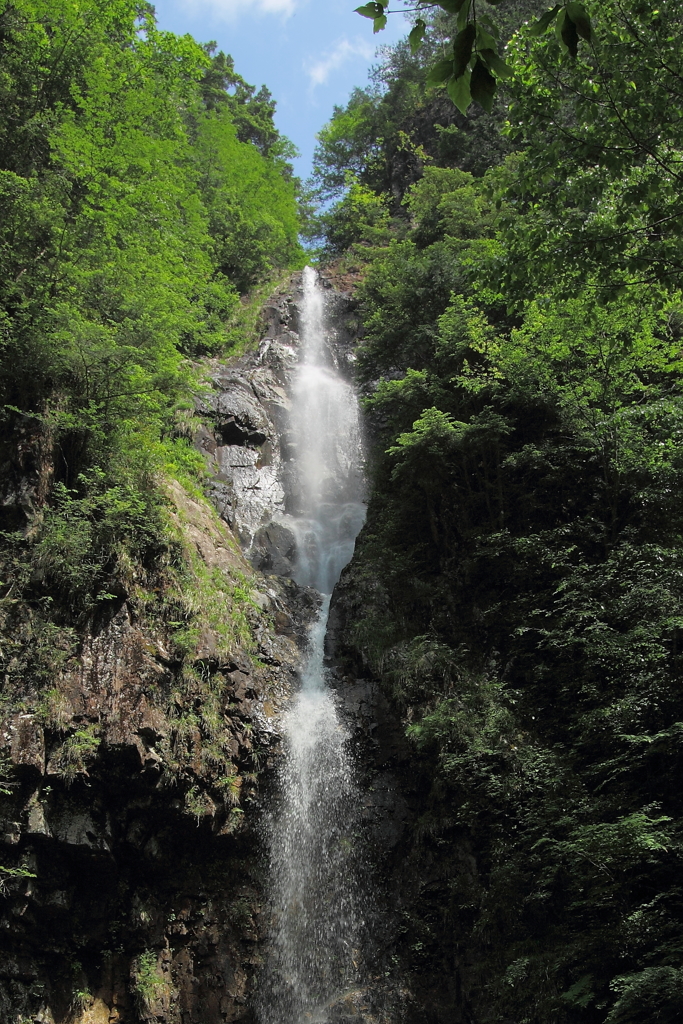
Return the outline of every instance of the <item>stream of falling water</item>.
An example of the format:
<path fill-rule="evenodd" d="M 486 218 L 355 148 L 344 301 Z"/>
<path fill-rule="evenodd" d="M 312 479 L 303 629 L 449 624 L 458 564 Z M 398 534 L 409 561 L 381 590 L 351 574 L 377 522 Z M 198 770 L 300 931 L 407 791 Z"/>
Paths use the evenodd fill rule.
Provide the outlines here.
<path fill-rule="evenodd" d="M 292 424 L 297 456 L 299 514 L 288 522 L 297 537 L 297 582 L 317 588 L 324 596 L 321 614 L 311 634 L 309 651 L 300 689 L 283 721 L 284 753 L 280 775 L 280 805 L 270 827 L 270 898 L 273 921 L 271 950 L 260 981 L 257 1009 L 261 1024 L 299 1024 L 330 1021 L 335 1002 L 358 978 L 360 937 L 363 924 L 354 835 L 359 804 L 345 729 L 326 681 L 323 660 L 329 598 L 343 567 L 350 559 L 364 516 L 361 463 L 361 437 L 358 406 L 353 388 L 335 370 L 326 341 L 324 296 L 311 267 L 303 272 L 301 359 L 295 379 Z"/>

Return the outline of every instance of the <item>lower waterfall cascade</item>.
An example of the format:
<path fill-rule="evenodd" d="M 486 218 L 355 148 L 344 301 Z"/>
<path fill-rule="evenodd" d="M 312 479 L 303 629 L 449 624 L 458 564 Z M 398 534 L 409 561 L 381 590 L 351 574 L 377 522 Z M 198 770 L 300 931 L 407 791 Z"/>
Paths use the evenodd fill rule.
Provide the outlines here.
<path fill-rule="evenodd" d="M 304 269 L 300 360 L 294 381 L 292 423 L 298 491 L 295 512 L 286 521 L 296 539 L 295 580 L 323 594 L 320 615 L 310 635 L 309 650 L 299 689 L 282 721 L 284 751 L 279 774 L 280 803 L 267 824 L 270 859 L 269 903 L 272 917 L 271 944 L 258 989 L 256 1008 L 260 1024 L 299 1024 L 304 1021 L 327 1022 L 329 1009 L 360 979 L 363 920 L 361 873 L 354 844 L 359 802 L 347 733 L 325 675 L 324 644 L 331 591 L 354 551 L 355 540 L 364 520 L 361 429 L 355 389 L 335 370 L 326 341 L 324 294 L 313 268 Z"/>

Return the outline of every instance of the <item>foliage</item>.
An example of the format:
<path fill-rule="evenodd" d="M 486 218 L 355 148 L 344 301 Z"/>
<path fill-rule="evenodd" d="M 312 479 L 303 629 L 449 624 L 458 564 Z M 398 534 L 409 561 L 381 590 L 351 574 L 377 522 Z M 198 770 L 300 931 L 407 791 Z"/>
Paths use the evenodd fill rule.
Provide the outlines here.
<path fill-rule="evenodd" d="M 54 771 L 69 787 L 79 775 L 88 776 L 88 766 L 95 758 L 101 739 L 97 725 L 93 723 L 87 723 L 70 732 L 60 746 L 54 762 Z"/>
<path fill-rule="evenodd" d="M 133 970 L 134 993 L 139 1009 L 143 1012 L 148 1011 L 153 1003 L 165 989 L 166 983 L 159 968 L 157 954 L 152 950 L 146 950 L 135 959 Z"/>
<path fill-rule="evenodd" d="M 462 113 L 466 113 L 472 101 L 478 102 L 487 112 L 491 112 L 499 81 L 504 81 L 511 77 L 512 70 L 498 51 L 499 28 L 490 15 L 489 6 L 496 6 L 500 0 L 489 0 L 486 7 L 477 9 L 476 0 L 419 0 L 410 10 L 421 15 L 438 7 L 454 16 L 450 51 L 429 68 L 428 83 L 435 86 L 445 84 L 449 97 Z M 580 38 L 590 44 L 595 40 L 589 13 L 582 3 L 571 0 L 546 11 L 529 29 L 534 36 L 541 37 L 554 23 L 557 41 L 564 52 L 576 60 Z M 362 16 L 372 20 L 375 34 L 387 26 L 388 3 L 373 1 L 355 9 Z M 408 38 L 411 51 L 415 54 L 421 47 L 427 31 L 427 22 L 421 16 L 416 19 Z"/>
<path fill-rule="evenodd" d="M 99 467 L 107 486 L 143 491 L 174 449 L 175 415 L 197 385 L 182 355 L 221 350 L 228 342 L 226 328 L 238 307 L 238 292 L 298 259 L 295 185 L 272 125 L 272 105 L 263 104 L 236 75 L 237 92 L 219 102 L 215 80 L 208 100 L 206 76 L 214 66 L 206 52 L 192 40 L 157 31 L 149 9 L 125 0 L 112 4 L 93 2 L 48 4 L 24 0 L 2 11 L 3 112 L 0 118 L 0 200 L 2 204 L 0 315 L 3 351 L 0 386 L 7 452 L 17 447 L 16 432 L 28 429 L 53 453 L 55 479 L 85 496 L 84 474 Z M 259 146 L 252 140 L 243 120 L 251 118 Z M 230 114 L 238 106 L 244 116 L 237 125 Z"/>
<path fill-rule="evenodd" d="M 651 1020 L 661 1021 L 665 1024 L 673 1024 L 679 1015 L 683 988 L 683 972 L 672 967 L 647 968 L 638 974 L 622 977 L 615 982 L 614 987 L 620 996 L 607 1019 L 608 1024 L 637 1024 Z"/>
<path fill-rule="evenodd" d="M 3 754 L 0 757 L 0 794 L 5 795 L 9 795 L 11 792 L 12 780 L 12 765 L 7 755 Z"/>
<path fill-rule="evenodd" d="M 443 11 L 427 16 L 427 29 L 421 48 L 415 53 L 406 41 L 381 49 L 379 63 L 373 70 L 371 87 L 353 90 L 346 107 L 334 107 L 333 116 L 319 133 L 309 193 L 320 201 L 339 200 L 353 181 L 371 189 L 387 203 L 395 234 L 405 229 L 406 211 L 403 201 L 412 186 L 432 169 L 455 167 L 479 177 L 513 150 L 510 142 L 502 133 L 505 117 L 505 102 L 498 96 L 490 113 L 479 107 L 466 117 L 451 102 L 446 92 L 427 82 L 430 63 L 443 57 L 453 17 Z M 507 40 L 519 21 L 534 15 L 539 8 L 538 0 L 515 0 L 500 18 L 501 38 Z M 329 212 L 315 224 L 311 233 L 323 231 L 331 221 Z"/>
<path fill-rule="evenodd" d="M 211 629 L 216 656 L 225 656 L 240 648 L 248 652 L 253 643 L 248 617 L 248 610 L 253 607 L 251 581 L 235 568 L 230 574 L 218 567 L 209 568 L 198 553 L 182 536 L 181 531 L 170 550 L 164 576 L 158 611 L 172 628 L 174 642 L 179 652 L 194 652 L 201 631 Z"/>
<path fill-rule="evenodd" d="M 401 215 L 401 200 L 410 186 L 421 177 L 425 166 L 457 164 L 461 169 L 481 175 L 495 158 L 495 153 L 502 157 L 510 146 L 498 131 L 501 124 L 500 105 L 491 116 L 482 111 L 473 117 L 464 118 L 444 94 L 429 87 L 426 80 L 429 55 L 437 54 L 441 47 L 441 25 L 434 23 L 423 52 L 412 54 L 405 43 L 383 49 L 379 65 L 374 69 L 372 86 L 365 89 L 354 88 L 346 107 L 334 107 L 332 119 L 320 130 L 314 161 L 312 184 L 315 195 L 326 200 L 343 195 L 349 173 L 359 182 L 388 197 L 392 215 Z"/>
<path fill-rule="evenodd" d="M 35 874 L 23 867 L 12 867 L 0 865 L 0 897 L 7 895 L 13 882 L 23 879 L 34 878 Z M 10 758 L 0 752 L 0 796 L 9 796 L 15 783 L 13 779 L 13 767 Z"/>
<path fill-rule="evenodd" d="M 508 134 L 526 152 L 513 202 L 520 219 L 508 213 L 503 226 L 511 253 L 504 280 L 513 293 L 533 282 L 534 289 L 552 279 L 569 295 L 590 282 L 603 300 L 635 282 L 645 282 L 665 291 L 675 289 L 680 259 L 679 153 L 681 146 L 681 53 L 671 27 L 680 19 L 680 4 L 674 0 L 653 10 L 643 3 L 626 13 L 619 4 L 607 4 L 601 13 L 600 44 L 576 64 L 555 61 L 558 43 L 551 43 L 547 54 L 525 29 L 513 42 L 512 53 L 516 68 Z M 525 254 L 524 282 L 516 275 L 521 252 Z"/>
<path fill-rule="evenodd" d="M 213 240 L 213 257 L 218 274 L 233 282 L 242 293 L 274 269 L 295 264 L 300 252 L 297 240 L 298 223 L 294 184 L 283 177 L 280 159 L 267 161 L 253 144 L 239 141 L 239 125 L 234 125 L 229 107 L 205 113 L 199 123 L 194 148 L 198 165 L 200 190 L 209 218 L 209 231 Z"/>
<path fill-rule="evenodd" d="M 357 292 L 364 326 L 357 365 L 373 440 L 368 520 L 341 585 L 349 607 L 346 654 L 359 669 L 377 674 L 411 737 L 421 813 L 412 833 L 410 877 L 429 862 L 429 884 L 406 894 L 411 925 L 401 954 L 407 967 L 441 977 L 458 969 L 472 1016 L 542 1022 L 673 1020 L 680 1011 L 681 910 L 681 679 L 683 399 L 678 245 L 679 61 L 675 31 L 681 6 L 624 8 L 603 5 L 593 46 L 581 46 L 575 61 L 561 55 L 561 37 L 539 40 L 532 27 L 523 27 L 506 48 L 510 68 L 507 136 L 520 150 L 502 159 L 494 147 L 484 173 L 467 174 L 457 156 L 440 157 L 436 127 L 420 142 L 432 159 L 412 164 L 395 193 L 409 220 L 388 242 L 365 250 L 364 276 Z M 322 139 L 324 173 L 343 172 L 345 113 L 334 117 L 335 149 Z M 349 169 L 378 195 L 387 190 L 371 177 L 388 152 L 382 140 L 365 164 L 349 161 Z M 371 114 L 357 102 L 356 139 Z"/>
<path fill-rule="evenodd" d="M 157 29 L 151 7 L 131 0 L 20 1 L 0 6 L 0 406 L 3 483 L 1 563 L 4 690 L 8 697 L 26 673 L 38 684 L 48 683 L 73 654 L 76 627 L 162 565 L 171 541 L 162 482 L 170 475 L 197 491 L 202 483 L 203 458 L 193 449 L 187 423 L 200 380 L 187 358 L 244 344 L 247 312 L 239 293 L 298 263 L 296 184 L 286 159 L 291 149 L 274 128 L 272 99 L 245 83 L 224 54 Z M 69 762 L 80 773 L 83 760 L 75 749 Z"/>
<path fill-rule="evenodd" d="M 356 243 L 379 244 L 389 241 L 391 237 L 388 205 L 384 196 L 378 196 L 369 188 L 357 181 L 349 178 L 345 195 L 328 213 L 321 216 L 317 223 L 317 230 L 324 234 L 327 244 L 327 248 L 330 253 L 342 253 Z"/>

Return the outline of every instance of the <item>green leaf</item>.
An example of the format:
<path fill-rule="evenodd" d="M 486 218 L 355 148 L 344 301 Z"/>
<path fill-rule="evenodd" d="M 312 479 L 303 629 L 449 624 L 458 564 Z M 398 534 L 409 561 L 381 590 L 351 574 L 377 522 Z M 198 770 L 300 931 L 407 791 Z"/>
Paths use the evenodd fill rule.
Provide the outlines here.
<path fill-rule="evenodd" d="M 454 69 L 453 73 L 455 78 L 459 78 L 465 71 L 471 57 L 476 34 L 476 27 L 471 21 L 456 37 L 453 44 L 454 56 Z"/>
<path fill-rule="evenodd" d="M 366 18 L 373 20 L 380 17 L 384 14 L 384 6 L 380 3 L 374 1 L 355 9 L 355 12 Z"/>
<path fill-rule="evenodd" d="M 460 111 L 465 116 L 472 100 L 470 89 L 471 72 L 467 71 L 459 77 L 449 80 L 447 84 L 447 89 L 449 96 L 454 104 Z"/>
<path fill-rule="evenodd" d="M 593 974 L 588 974 L 583 976 L 576 982 L 565 992 L 560 995 L 561 999 L 585 1009 L 593 1002 L 596 996 L 593 987 Z"/>
<path fill-rule="evenodd" d="M 454 69 L 454 64 L 453 60 L 440 60 L 431 68 L 427 76 L 427 85 L 435 85 L 440 84 L 453 77 Z"/>
<path fill-rule="evenodd" d="M 490 73 L 482 61 L 478 59 L 472 71 L 470 83 L 470 89 L 472 98 L 482 106 L 487 113 L 491 113 L 496 89 L 496 82 L 494 77 Z"/>
<path fill-rule="evenodd" d="M 452 14 L 457 14 L 461 9 L 466 0 L 437 0 L 438 6 Z"/>
<path fill-rule="evenodd" d="M 37 878 L 36 874 L 24 868 L 13 868 L 2 866 L 0 866 L 0 872 L 6 879 L 11 878 Z"/>
<path fill-rule="evenodd" d="M 576 27 L 579 36 L 590 43 L 592 36 L 592 30 L 590 18 L 583 4 L 578 2 L 571 2 L 567 4 L 567 12 L 571 20 Z"/>
<path fill-rule="evenodd" d="M 419 19 L 411 31 L 408 37 L 411 53 L 415 54 L 419 49 L 426 32 L 426 24 L 423 20 Z"/>
<path fill-rule="evenodd" d="M 531 36 L 537 37 L 541 35 L 545 32 L 556 17 L 562 8 L 560 5 L 556 5 L 555 7 L 547 11 L 530 27 L 529 32 Z"/>
<path fill-rule="evenodd" d="M 484 29 L 480 23 L 478 23 L 476 32 L 477 50 L 480 51 L 484 49 L 491 49 L 495 50 L 497 45 L 496 41 L 493 36 Z"/>
<path fill-rule="evenodd" d="M 386 25 L 388 20 L 386 15 L 382 15 L 374 19 L 373 26 L 373 33 L 376 33 L 384 29 Z"/>
<path fill-rule="evenodd" d="M 500 37 L 500 30 L 491 17 L 487 13 L 479 16 L 478 22 L 490 30 L 491 33 L 497 41 Z"/>
<path fill-rule="evenodd" d="M 512 70 L 500 56 L 493 49 L 485 49 L 480 52 L 480 56 L 490 70 L 496 74 L 499 78 L 506 79 L 511 77 L 513 73 Z"/>
<path fill-rule="evenodd" d="M 459 11 L 456 24 L 459 32 L 464 29 L 469 19 L 469 15 L 471 3 L 471 0 L 465 0 Z"/>
<path fill-rule="evenodd" d="M 576 58 L 578 51 L 578 34 L 576 26 L 566 11 L 565 16 L 560 31 L 561 39 L 572 57 Z"/>

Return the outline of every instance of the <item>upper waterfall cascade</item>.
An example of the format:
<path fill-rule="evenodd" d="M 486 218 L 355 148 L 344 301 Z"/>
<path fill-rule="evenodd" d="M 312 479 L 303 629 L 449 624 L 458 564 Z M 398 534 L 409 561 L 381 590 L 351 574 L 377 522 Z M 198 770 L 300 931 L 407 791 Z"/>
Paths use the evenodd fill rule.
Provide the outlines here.
<path fill-rule="evenodd" d="M 309 651 L 300 689 L 282 723 L 284 750 L 280 772 L 280 803 L 269 824 L 272 943 L 259 988 L 257 1008 L 261 1024 L 301 1024 L 305 1021 L 329 1021 L 330 1008 L 358 977 L 362 928 L 361 895 L 354 835 L 359 803 L 346 731 L 325 678 L 323 654 L 329 596 L 344 566 L 350 559 L 364 516 L 361 463 L 362 448 L 358 404 L 353 388 L 334 368 L 325 331 L 325 296 L 311 267 L 304 272 L 300 360 L 294 380 L 292 422 L 296 469 L 298 514 L 286 518 L 296 538 L 295 577 L 299 583 L 317 588 L 324 596 L 320 617 L 311 635 Z"/>
<path fill-rule="evenodd" d="M 343 568 L 351 558 L 356 537 L 362 525 L 365 511 L 362 503 L 361 440 L 358 404 L 353 387 L 341 377 L 331 364 L 326 340 L 323 293 L 310 267 L 304 271 L 304 299 L 302 313 L 302 358 L 294 379 L 292 423 L 299 483 L 300 515 L 293 517 L 291 523 L 297 539 L 296 580 L 303 584 L 313 586 L 324 594 L 330 594 Z"/>

